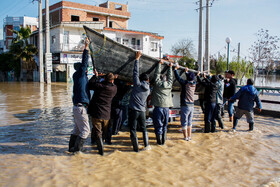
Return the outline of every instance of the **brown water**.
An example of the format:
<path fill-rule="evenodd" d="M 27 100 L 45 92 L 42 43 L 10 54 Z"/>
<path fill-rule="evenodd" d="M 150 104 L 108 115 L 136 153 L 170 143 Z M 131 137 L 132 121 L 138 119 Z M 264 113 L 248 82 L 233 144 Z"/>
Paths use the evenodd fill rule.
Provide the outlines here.
<path fill-rule="evenodd" d="M 280 186 L 280 119 L 256 116 L 256 123 L 254 132 L 247 132 L 248 126 L 244 119 L 240 121 L 237 132 L 230 132 L 231 124 L 225 117 L 225 130 L 207 134 L 202 133 L 203 122 L 199 107 L 195 107 L 193 141 L 187 142 L 182 140 L 182 135 L 178 130 L 180 129 L 179 122 L 174 122 L 169 125 L 168 138 L 165 146 L 157 146 L 152 127 L 148 129 L 152 150 L 133 153 L 127 130 L 122 132 L 117 136 L 113 136 L 113 145 L 105 145 L 105 156 L 99 156 L 96 150 L 91 147 L 88 139 L 86 143 L 86 150 L 85 154 L 70 155 L 66 153 L 69 136 L 73 126 L 72 105 L 71 99 L 72 93 L 72 85 L 54 83 L 48 86 L 37 83 L 0 83 L 0 186 Z M 142 138 L 138 141 L 143 145 Z M 141 138 L 141 132 L 137 135 Z"/>

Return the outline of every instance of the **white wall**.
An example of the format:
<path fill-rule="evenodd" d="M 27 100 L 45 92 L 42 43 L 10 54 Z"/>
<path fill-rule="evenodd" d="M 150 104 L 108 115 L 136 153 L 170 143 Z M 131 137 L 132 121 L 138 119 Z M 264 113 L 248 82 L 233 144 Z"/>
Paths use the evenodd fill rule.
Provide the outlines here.
<path fill-rule="evenodd" d="M 23 19 L 23 26 L 26 27 L 26 25 L 33 25 L 38 27 L 38 18 L 32 17 L 28 17 L 24 16 Z"/>
<path fill-rule="evenodd" d="M 60 52 L 60 42 L 61 44 L 60 35 L 60 28 L 58 27 L 56 28 L 54 28 L 50 30 L 50 52 L 52 53 L 56 53 Z M 55 36 L 55 40 L 53 44 L 52 37 Z"/>
<path fill-rule="evenodd" d="M 140 49 L 144 54 L 157 58 L 159 58 L 159 44 L 163 45 L 162 44 L 162 40 L 156 39 L 151 37 L 147 35 L 139 34 L 129 34 L 120 32 L 108 31 L 103 31 L 103 33 L 105 36 L 117 41 L 116 38 L 120 38 L 121 39 L 120 42 L 122 45 L 124 39 L 128 39 L 128 47 L 133 47 L 131 43 L 133 37 L 134 38 L 136 39 L 136 43 L 137 45 L 137 40 L 140 40 Z M 158 43 L 158 47 L 157 51 L 151 51 L 151 43 L 152 41 Z M 134 49 L 138 50 L 135 48 L 134 48 Z"/>

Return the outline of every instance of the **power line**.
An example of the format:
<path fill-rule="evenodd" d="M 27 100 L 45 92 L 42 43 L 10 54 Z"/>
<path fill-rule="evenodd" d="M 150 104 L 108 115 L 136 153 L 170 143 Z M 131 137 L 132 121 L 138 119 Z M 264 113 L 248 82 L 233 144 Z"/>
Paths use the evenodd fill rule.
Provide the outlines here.
<path fill-rule="evenodd" d="M 33 2 L 29 2 L 29 3 L 25 5 L 22 7 L 21 7 L 15 11 L 12 11 L 12 9 L 8 10 L 8 12 L 6 12 L 6 13 L 1 15 L 0 17 L 5 17 L 5 14 L 9 12 L 10 10 L 11 12 L 10 11 L 11 16 L 14 12 L 18 12 L 17 13 L 21 10 L 23 10 Z"/>

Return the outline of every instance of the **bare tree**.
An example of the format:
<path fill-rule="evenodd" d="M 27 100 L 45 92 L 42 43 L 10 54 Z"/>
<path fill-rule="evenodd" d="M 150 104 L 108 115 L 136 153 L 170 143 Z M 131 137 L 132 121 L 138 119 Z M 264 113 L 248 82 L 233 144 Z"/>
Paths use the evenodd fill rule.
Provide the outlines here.
<path fill-rule="evenodd" d="M 266 70 L 267 75 L 272 71 L 276 69 L 275 62 L 275 60 L 279 59 L 279 54 L 280 56 L 278 42 L 280 41 L 279 37 L 275 36 L 270 36 L 268 32 L 268 30 L 261 29 L 256 33 L 257 39 L 254 43 L 249 50 L 252 60 L 254 63 L 256 67 L 256 72 L 261 66 L 263 71 L 265 68 Z M 255 77 L 256 79 L 256 75 L 255 73 Z"/>
<path fill-rule="evenodd" d="M 182 39 L 172 46 L 171 50 L 174 55 L 180 55 L 184 57 L 192 58 L 196 55 L 194 46 L 193 41 L 194 40 L 188 39 Z"/>

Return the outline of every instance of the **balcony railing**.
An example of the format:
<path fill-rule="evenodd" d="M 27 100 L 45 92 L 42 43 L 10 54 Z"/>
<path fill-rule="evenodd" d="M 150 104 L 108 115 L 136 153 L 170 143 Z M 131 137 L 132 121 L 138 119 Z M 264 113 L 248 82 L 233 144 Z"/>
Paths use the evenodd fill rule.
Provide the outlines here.
<path fill-rule="evenodd" d="M 78 43 L 68 43 L 70 44 L 61 43 L 60 46 L 61 51 L 83 51 L 84 45 L 84 43 L 83 45 L 80 41 L 80 43 L 76 44 Z M 126 46 L 136 50 L 138 50 L 142 51 L 143 49 L 144 48 L 140 45 L 133 45 L 129 44 L 131 45 L 126 45 Z"/>
<path fill-rule="evenodd" d="M 140 45 L 124 44 L 126 46 L 136 50 L 143 50 L 143 47 Z"/>
<path fill-rule="evenodd" d="M 83 51 L 84 47 L 84 44 L 78 43 L 79 44 L 75 43 L 68 43 L 70 44 L 61 43 L 60 46 L 61 51 Z"/>

